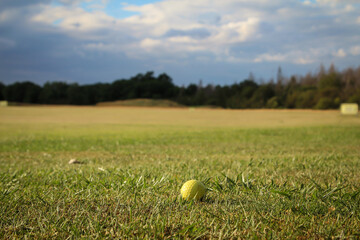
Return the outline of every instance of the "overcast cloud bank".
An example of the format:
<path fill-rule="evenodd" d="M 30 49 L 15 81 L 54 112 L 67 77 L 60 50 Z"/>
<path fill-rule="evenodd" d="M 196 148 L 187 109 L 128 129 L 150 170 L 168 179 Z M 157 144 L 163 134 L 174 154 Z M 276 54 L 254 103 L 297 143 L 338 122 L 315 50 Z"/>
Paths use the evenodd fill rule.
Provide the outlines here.
<path fill-rule="evenodd" d="M 194 82 L 202 78 L 205 82 L 226 83 L 243 80 L 251 70 L 257 76 L 267 79 L 273 76 L 278 66 L 282 66 L 287 74 L 302 74 L 307 71 L 316 69 L 321 63 L 328 65 L 332 62 L 341 68 L 360 65 L 360 9 L 358 1 L 344 0 L 326 0 L 310 1 L 288 0 L 225 0 L 221 1 L 201 0 L 167 0 L 144 4 L 132 5 L 127 3 L 117 4 L 113 1 L 56 1 L 40 0 L 20 3 L 9 0 L 0 2 L 0 79 L 6 83 L 28 79 L 41 83 L 46 81 L 61 80 L 83 82 L 108 81 L 146 71 L 166 72 L 172 76 L 177 84 Z"/>

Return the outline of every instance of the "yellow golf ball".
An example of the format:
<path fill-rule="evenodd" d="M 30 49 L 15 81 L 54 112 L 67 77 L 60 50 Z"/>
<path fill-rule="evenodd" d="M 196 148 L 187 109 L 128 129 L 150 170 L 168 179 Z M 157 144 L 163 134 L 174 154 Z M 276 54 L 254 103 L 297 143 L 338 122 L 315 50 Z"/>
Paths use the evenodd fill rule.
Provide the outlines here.
<path fill-rule="evenodd" d="M 180 193 L 181 191 L 182 198 L 185 200 L 190 200 L 194 199 L 199 201 L 206 193 L 207 189 L 203 183 L 199 181 L 195 180 L 188 180 L 190 181 L 185 182 L 181 188 Z"/>

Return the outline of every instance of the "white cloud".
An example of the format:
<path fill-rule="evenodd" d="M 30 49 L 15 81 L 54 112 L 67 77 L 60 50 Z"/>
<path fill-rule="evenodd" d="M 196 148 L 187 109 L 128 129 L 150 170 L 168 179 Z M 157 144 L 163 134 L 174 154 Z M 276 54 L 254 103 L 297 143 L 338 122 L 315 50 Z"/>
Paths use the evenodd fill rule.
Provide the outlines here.
<path fill-rule="evenodd" d="M 91 0 L 59 0 L 59 2 L 64 4 L 67 5 L 78 5 L 83 2 L 91 2 Z"/>
<path fill-rule="evenodd" d="M 350 49 L 350 53 L 355 56 L 356 56 L 360 55 L 360 45 L 356 46 L 354 46 Z"/>
<path fill-rule="evenodd" d="M 317 2 L 322 3 L 332 4 L 336 3 L 349 4 L 355 4 L 360 2 L 357 0 L 316 0 Z"/>
<path fill-rule="evenodd" d="M 254 61 L 255 62 L 279 62 L 284 61 L 287 57 L 283 54 L 261 54 L 261 55 L 255 58 Z"/>
<path fill-rule="evenodd" d="M 300 57 L 300 58 L 294 60 L 294 63 L 304 65 L 314 63 L 314 60 L 313 59 Z"/>
<path fill-rule="evenodd" d="M 259 0 L 252 1 L 244 0 L 240 1 L 230 0 L 218 2 L 207 0 L 192 1 L 188 0 L 179 1 L 169 0 L 141 6 L 125 6 L 126 10 L 138 12 L 138 14 L 123 20 L 129 26 L 130 32 L 139 40 L 139 45 L 134 44 L 130 47 L 144 49 L 146 54 L 153 53 L 159 54 L 159 51 L 168 56 L 180 51 L 189 52 L 199 51 L 213 53 L 219 61 L 233 61 L 237 59 L 260 62 L 275 61 L 281 62 L 286 61 L 290 58 L 288 49 L 311 48 L 323 48 L 328 45 L 328 50 L 322 51 L 323 57 L 317 54 L 315 59 L 309 54 L 299 54 L 292 56 L 291 62 L 298 64 L 308 64 L 320 59 L 324 59 L 327 54 L 332 54 L 333 44 L 338 45 L 337 49 L 344 48 L 341 44 L 348 44 L 343 41 L 337 41 L 341 37 L 336 33 L 343 28 L 343 24 L 351 24 L 347 18 L 343 17 L 342 11 L 352 12 L 357 7 L 350 1 L 342 2 L 338 1 L 322 0 L 314 3 L 309 2 L 305 4 L 280 0 L 270 2 Z M 197 28 L 206 29 L 210 34 L 206 37 L 199 39 L 194 38 L 190 35 L 182 36 L 165 36 L 172 29 L 184 31 L 190 31 Z M 241 45 L 250 45 L 254 52 L 248 50 L 238 51 L 233 49 L 241 49 Z M 335 55 L 345 57 L 344 52 L 340 51 Z M 313 19 L 324 19 L 315 23 L 308 20 Z M 287 40 L 292 34 L 295 41 L 291 42 Z M 256 50 L 256 46 L 260 46 L 264 51 Z M 244 57 L 244 53 L 251 55 L 256 57 Z M 339 12 L 335 6 L 340 5 Z M 334 9 L 330 12 L 328 6 Z M 130 52 L 137 52 L 135 48 Z M 277 54 L 268 54 L 275 51 Z"/>
<path fill-rule="evenodd" d="M 341 58 L 343 58 L 347 56 L 346 51 L 345 53 L 344 49 L 340 48 L 342 49 L 337 49 L 339 50 L 335 52 L 334 51 L 333 56 Z"/>
<path fill-rule="evenodd" d="M 351 12 L 355 10 L 355 7 L 352 5 L 348 4 L 346 5 L 344 10 L 347 12 Z"/>
<path fill-rule="evenodd" d="M 116 24 L 116 20 L 112 17 L 101 11 L 91 12 L 87 12 L 83 9 L 79 7 L 72 8 L 57 6 L 58 7 L 44 6 L 41 12 L 30 18 L 33 22 L 42 24 L 53 25 L 54 22 L 59 21 L 59 27 L 64 30 L 71 31 L 81 31 L 79 32 L 88 31 L 92 31 L 111 27 Z"/>
<path fill-rule="evenodd" d="M 306 51 L 294 50 L 288 52 L 272 54 L 267 53 L 257 56 L 253 61 L 257 63 L 266 62 L 284 62 L 302 65 L 314 63 L 314 62 L 318 61 L 319 57 L 322 53 L 323 49 L 311 49 L 311 48 Z"/>
<path fill-rule="evenodd" d="M 145 39 L 140 42 L 140 46 L 144 49 L 150 51 L 155 48 L 161 46 L 162 42 L 159 40 L 148 38 Z"/>
<path fill-rule="evenodd" d="M 310 6 L 314 4 L 312 1 L 308 0 L 307 0 L 302 3 L 305 5 L 306 5 Z"/>
<path fill-rule="evenodd" d="M 178 55 L 180 51 L 189 52 L 202 52 L 206 51 L 213 54 L 225 56 L 231 46 L 238 43 L 247 42 L 260 36 L 258 29 L 261 22 L 256 13 L 254 16 L 248 15 L 255 10 L 248 10 L 232 9 L 229 7 L 235 3 L 232 1 L 226 1 L 222 3 L 211 3 L 207 0 L 197 1 L 192 1 L 186 0 L 181 2 L 169 0 L 157 3 L 140 6 L 125 6 L 126 10 L 139 12 L 139 14 L 123 20 L 131 27 L 135 37 L 140 39 L 140 47 L 144 49 L 147 55 L 150 51 L 159 55 L 159 51 L 165 54 L 177 53 L 176 57 L 185 55 L 184 54 Z M 167 33 L 173 30 L 180 32 L 187 32 L 188 34 L 181 36 L 167 36 Z M 196 34 L 196 29 L 201 29 L 209 33 L 199 38 Z M 221 8 L 226 14 L 219 12 Z M 149 39 L 156 39 L 156 41 L 149 41 Z M 133 44 L 132 47 L 139 47 Z M 132 48 L 132 52 L 137 51 Z"/>
<path fill-rule="evenodd" d="M 348 46 L 355 46 L 360 40 L 353 23 L 356 19 L 360 24 L 360 18 L 357 14 L 359 7 L 355 1 L 347 0 L 290 1 L 286 0 L 225 0 L 221 1 L 203 0 L 166 0 L 144 5 L 135 5 L 123 4 L 123 10 L 136 13 L 130 17 L 124 18 L 116 18 L 106 12 L 106 1 L 61 0 L 63 5 L 54 5 L 44 4 L 36 6 L 36 11 L 32 10 L 27 17 L 33 30 L 37 31 L 63 34 L 73 39 L 84 52 L 96 51 L 116 54 L 122 53 L 132 58 L 150 60 L 154 62 L 166 59 L 177 60 L 211 59 L 215 62 L 234 62 L 261 63 L 272 62 L 300 64 L 320 63 L 325 60 L 331 61 L 330 56 L 337 60 L 346 59 L 349 53 L 357 57 L 359 49 L 355 47 L 350 50 Z M 19 12 L 9 10 L 0 12 L 0 22 L 10 22 L 20 16 Z M 87 4 L 87 8 L 82 8 L 82 2 Z"/>
<path fill-rule="evenodd" d="M 196 40 L 188 36 L 180 36 L 176 37 L 172 37 L 168 38 L 168 41 L 173 43 L 180 44 L 192 44 L 197 42 Z"/>
<path fill-rule="evenodd" d="M 256 18 L 250 18 L 245 21 L 231 22 L 225 24 L 221 26 L 217 29 L 217 33 L 214 37 L 213 40 L 217 42 L 215 43 L 222 44 L 227 44 L 231 43 L 244 42 L 255 36 L 257 31 L 258 25 L 260 21 Z"/>
<path fill-rule="evenodd" d="M 357 0 L 316 0 L 317 3 L 327 5 L 336 6 L 338 4 L 356 4 L 360 2 Z"/>

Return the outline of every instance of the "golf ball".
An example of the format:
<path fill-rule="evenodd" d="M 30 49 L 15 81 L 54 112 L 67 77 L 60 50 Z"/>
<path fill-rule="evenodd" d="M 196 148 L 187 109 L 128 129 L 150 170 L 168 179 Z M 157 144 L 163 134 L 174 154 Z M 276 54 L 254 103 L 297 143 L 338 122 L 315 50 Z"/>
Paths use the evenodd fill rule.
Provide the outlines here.
<path fill-rule="evenodd" d="M 182 198 L 185 200 L 190 200 L 194 199 L 199 201 L 206 193 L 207 189 L 203 183 L 199 181 L 195 180 L 190 180 L 186 182 L 185 182 L 181 188 L 180 193 L 181 191 Z"/>

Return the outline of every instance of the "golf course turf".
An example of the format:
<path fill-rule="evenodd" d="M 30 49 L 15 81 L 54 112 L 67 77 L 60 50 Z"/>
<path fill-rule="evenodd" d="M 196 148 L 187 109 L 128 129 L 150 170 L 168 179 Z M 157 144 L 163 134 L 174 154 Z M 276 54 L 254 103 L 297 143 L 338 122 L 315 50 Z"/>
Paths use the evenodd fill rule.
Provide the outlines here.
<path fill-rule="evenodd" d="M 0 238 L 70 239 L 83 238 L 188 239 L 255 239 L 259 238 L 296 239 L 360 238 L 360 117 L 340 116 L 339 111 L 283 110 L 238 110 L 178 108 L 102 107 L 43 106 L 39 107 L 0 107 Z M 180 187 L 189 179 L 201 180 L 209 190 L 203 201 L 183 201 L 180 196 Z M 81 164 L 67 164 L 72 159 L 76 159 Z"/>

